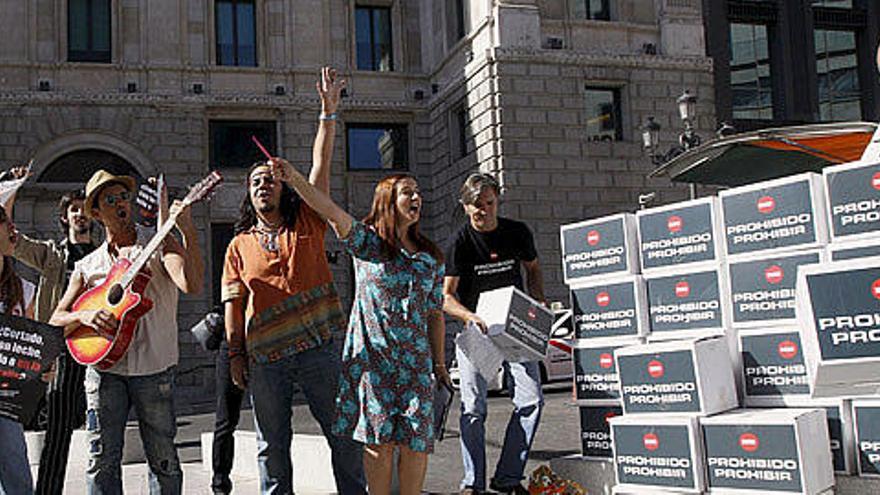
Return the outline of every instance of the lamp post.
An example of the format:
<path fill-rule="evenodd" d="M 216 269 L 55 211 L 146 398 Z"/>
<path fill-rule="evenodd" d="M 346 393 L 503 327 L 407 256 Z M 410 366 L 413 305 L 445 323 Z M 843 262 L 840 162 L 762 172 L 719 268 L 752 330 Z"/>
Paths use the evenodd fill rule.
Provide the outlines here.
<path fill-rule="evenodd" d="M 643 148 L 650 158 L 654 165 L 659 166 L 673 159 L 679 155 L 701 144 L 701 137 L 695 133 L 694 124 L 696 117 L 696 107 L 697 97 L 691 94 L 688 89 L 676 100 L 680 117 L 683 125 L 683 130 L 678 139 L 678 145 L 672 146 L 664 153 L 659 152 L 659 133 L 661 128 L 660 124 L 655 121 L 653 116 L 649 116 L 640 129 L 642 134 Z M 696 191 L 695 184 L 690 184 L 691 199 L 696 197 Z"/>

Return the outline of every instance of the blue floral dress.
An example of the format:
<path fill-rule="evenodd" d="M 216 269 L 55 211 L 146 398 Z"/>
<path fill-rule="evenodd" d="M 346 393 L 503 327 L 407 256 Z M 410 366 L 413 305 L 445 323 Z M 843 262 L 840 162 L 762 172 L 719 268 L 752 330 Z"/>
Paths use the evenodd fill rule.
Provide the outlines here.
<path fill-rule="evenodd" d="M 383 241 L 373 228 L 354 220 L 349 236 L 342 243 L 354 258 L 356 287 L 344 348 L 334 433 L 368 444 L 398 444 L 408 446 L 412 451 L 429 452 L 433 451 L 433 392 L 431 347 L 428 336 L 429 312 L 442 309 L 442 286 L 445 267 L 425 252 L 411 254 L 402 249 L 390 260 L 382 251 Z"/>

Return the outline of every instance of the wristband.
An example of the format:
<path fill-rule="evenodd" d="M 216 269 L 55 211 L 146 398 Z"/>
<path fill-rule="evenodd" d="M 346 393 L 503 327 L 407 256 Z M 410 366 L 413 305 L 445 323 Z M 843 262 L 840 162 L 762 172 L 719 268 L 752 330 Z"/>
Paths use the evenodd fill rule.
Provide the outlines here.
<path fill-rule="evenodd" d="M 327 114 L 321 113 L 319 116 L 319 120 L 322 121 L 336 121 L 338 118 L 338 114 L 334 112 L 334 113 Z"/>

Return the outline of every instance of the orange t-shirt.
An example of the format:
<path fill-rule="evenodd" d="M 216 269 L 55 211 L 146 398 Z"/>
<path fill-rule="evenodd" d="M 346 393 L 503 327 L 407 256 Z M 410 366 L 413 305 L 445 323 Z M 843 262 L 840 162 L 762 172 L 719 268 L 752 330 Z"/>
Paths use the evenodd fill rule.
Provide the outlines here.
<path fill-rule="evenodd" d="M 271 251 L 261 246 L 259 230 L 253 228 L 234 237 L 227 249 L 222 280 L 222 302 L 244 297 L 248 356 L 258 362 L 271 362 L 291 354 L 316 347 L 330 341 L 334 329 L 344 329 L 346 322 L 326 257 L 324 242 L 327 225 L 311 208 L 301 202 L 295 228 L 281 227 L 277 237 L 277 251 Z"/>

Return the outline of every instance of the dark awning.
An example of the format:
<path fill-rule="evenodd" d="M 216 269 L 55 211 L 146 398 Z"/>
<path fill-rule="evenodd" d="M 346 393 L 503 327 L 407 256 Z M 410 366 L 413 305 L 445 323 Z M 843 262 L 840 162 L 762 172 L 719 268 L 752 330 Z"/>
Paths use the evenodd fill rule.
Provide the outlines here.
<path fill-rule="evenodd" d="M 865 122 L 843 122 L 768 129 L 734 135 L 714 140 L 681 154 L 650 173 L 648 177 L 669 177 L 671 181 L 708 185 L 732 187 L 809 171 L 820 172 L 824 166 L 859 160 L 874 134 L 878 124 Z"/>

